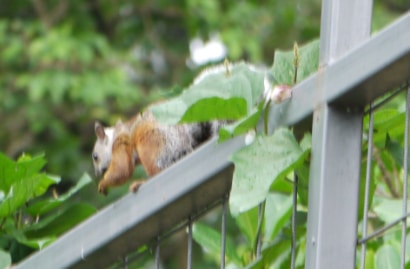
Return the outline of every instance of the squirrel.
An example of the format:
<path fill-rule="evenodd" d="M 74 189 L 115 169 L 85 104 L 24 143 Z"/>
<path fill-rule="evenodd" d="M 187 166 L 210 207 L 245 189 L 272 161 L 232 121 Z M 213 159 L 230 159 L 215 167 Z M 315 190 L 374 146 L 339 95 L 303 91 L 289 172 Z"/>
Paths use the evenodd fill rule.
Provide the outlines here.
<path fill-rule="evenodd" d="M 163 125 L 159 123 L 148 109 L 147 110 L 135 116 L 125 123 L 118 121 L 114 127 L 104 127 L 99 121 L 95 122 L 95 133 L 97 138 L 92 155 L 95 173 L 97 177 L 103 176 L 98 186 L 98 191 L 103 194 L 107 194 L 108 188 L 124 184 L 127 180 L 131 178 L 134 170 L 134 166 L 138 164 L 142 164 L 148 177 L 153 176 L 194 150 L 199 145 L 217 134 L 224 121 L 215 121 L 199 123 L 170 125 Z M 130 185 L 130 190 L 135 192 L 144 181 L 136 181 Z"/>
<path fill-rule="evenodd" d="M 124 123 L 120 121 L 113 127 L 105 127 L 99 122 L 95 122 L 95 131 L 97 138 L 92 155 L 95 173 L 97 177 L 103 176 L 98 187 L 98 191 L 106 195 L 108 188 L 123 184 L 132 177 L 134 166 L 141 163 L 150 178 L 192 151 L 202 143 L 214 136 L 218 133 L 220 127 L 233 121 L 225 120 L 215 120 L 208 122 L 171 125 L 161 125 L 148 109 Z M 291 87 L 274 87 L 269 76 L 265 76 L 264 83 L 264 91 L 259 99 L 265 100 L 265 106 L 269 104 L 268 100 L 280 102 L 291 97 Z M 232 66 L 230 63 L 207 69 L 194 79 L 193 84 L 198 84 L 210 74 L 227 72 Z M 144 181 L 138 181 L 130 185 L 130 191 L 136 191 Z M 253 71 L 259 68 L 250 66 Z"/>

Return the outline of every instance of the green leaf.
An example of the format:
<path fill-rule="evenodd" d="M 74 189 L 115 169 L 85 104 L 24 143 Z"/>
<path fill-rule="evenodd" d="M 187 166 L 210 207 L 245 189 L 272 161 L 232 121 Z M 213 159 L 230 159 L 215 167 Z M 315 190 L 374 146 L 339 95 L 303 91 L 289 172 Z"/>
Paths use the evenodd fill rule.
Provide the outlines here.
<path fill-rule="evenodd" d="M 404 131 L 403 130 L 403 123 L 405 119 L 405 112 L 402 112 L 396 109 L 385 108 L 387 109 L 376 110 L 374 113 L 374 135 L 373 140 L 375 144 L 377 144 L 385 141 L 386 135 L 388 133 L 394 137 L 398 137 L 403 135 Z M 366 115 L 363 122 L 368 123 L 369 121 L 369 115 Z"/>
<path fill-rule="evenodd" d="M 194 105 L 188 107 L 183 115 L 180 121 L 185 122 L 208 121 L 216 119 L 238 119 L 246 115 L 248 111 L 247 108 L 247 104 L 245 98 L 233 97 L 226 99 L 219 97 L 210 97 L 198 100 Z"/>
<path fill-rule="evenodd" d="M 316 39 L 304 45 L 299 48 L 299 62 L 297 82 L 299 82 L 303 80 L 318 70 L 319 60 L 319 45 L 320 43 L 318 39 Z"/>
<path fill-rule="evenodd" d="M 312 137 L 310 133 L 305 133 L 301 141 L 300 142 L 300 147 L 301 147 L 303 151 L 310 150 L 312 146 Z"/>
<path fill-rule="evenodd" d="M 25 180 L 39 173 L 41 169 L 42 169 L 46 162 L 44 158 L 44 154 L 39 155 L 32 157 L 28 155 L 22 155 L 17 162 L 12 160 L 2 153 L 0 153 L 0 189 L 6 192 L 8 192 L 11 186 L 18 181 Z"/>
<path fill-rule="evenodd" d="M 294 54 L 293 50 L 285 52 L 283 51 L 275 51 L 273 67 L 271 68 L 270 72 L 275 79 L 277 84 L 281 84 L 292 85 L 294 76 Z M 319 54 L 319 40 L 315 40 L 310 42 L 299 48 L 299 62 L 298 71 L 297 82 L 299 82 L 318 70 Z"/>
<path fill-rule="evenodd" d="M 270 187 L 275 180 L 282 178 L 298 166 L 298 165 L 305 157 L 309 150 L 303 151 L 289 129 L 278 129 L 270 136 L 257 136 L 254 143 L 241 149 L 232 156 L 232 160 L 235 164 L 235 168 L 230 198 L 230 208 L 232 215 L 236 216 L 241 212 L 251 209 L 266 199 Z"/>
<path fill-rule="evenodd" d="M 310 172 L 308 163 L 304 163 L 304 164 L 297 168 L 296 169 L 296 173 L 298 177 L 298 195 L 300 199 L 300 203 L 307 207 L 308 203 L 308 198 L 309 172 Z"/>
<path fill-rule="evenodd" d="M 391 139 L 388 133 L 386 135 L 385 146 L 388 152 L 390 153 L 398 167 L 403 167 L 404 163 L 404 147 L 398 142 Z M 408 165 L 410 165 L 410 160 L 408 160 Z"/>
<path fill-rule="evenodd" d="M 72 228 L 76 225 L 84 220 L 96 212 L 96 209 L 92 206 L 88 204 L 82 203 L 75 203 L 77 204 L 70 205 L 66 208 L 54 214 L 42 219 L 37 223 L 29 227 L 25 230 L 25 234 L 28 239 L 39 239 L 48 238 L 54 236 L 58 236 Z"/>
<path fill-rule="evenodd" d="M 266 199 L 265 212 L 265 241 L 269 241 L 271 239 L 276 237 L 280 231 L 289 220 L 292 212 L 292 206 L 293 204 L 291 195 L 285 195 L 278 193 L 269 193 Z"/>
<path fill-rule="evenodd" d="M 222 142 L 226 140 L 235 136 L 240 135 L 245 133 L 251 129 L 255 128 L 260 118 L 260 117 L 262 110 L 262 106 L 260 106 L 260 107 L 252 109 L 252 112 L 247 116 L 234 122 L 234 123 L 227 125 L 223 127 L 219 130 L 219 142 Z"/>
<path fill-rule="evenodd" d="M 2 250 L 0 250 L 0 269 L 5 269 L 9 268 L 9 267 L 11 264 L 11 257 L 9 253 Z"/>
<path fill-rule="evenodd" d="M 286 240 L 280 239 L 282 240 L 276 240 L 271 243 L 265 247 L 262 251 L 261 257 L 257 259 L 246 267 L 246 269 L 261 269 L 268 268 L 268 265 L 270 266 L 269 268 L 282 268 L 281 266 L 288 258 L 290 254 L 291 248 L 291 244 L 290 240 Z"/>
<path fill-rule="evenodd" d="M 375 255 L 375 269 L 393 269 L 400 268 L 400 255 L 396 248 L 388 244 L 385 244 L 378 249 Z"/>
<path fill-rule="evenodd" d="M 291 173 L 287 175 L 286 176 L 283 180 L 274 180 L 269 190 L 271 192 L 281 193 L 286 194 L 291 194 L 293 191 L 293 173 Z"/>
<path fill-rule="evenodd" d="M 196 222 L 193 226 L 193 237 L 195 241 L 208 251 L 212 253 L 219 261 L 221 252 L 221 233 L 210 227 L 204 224 Z M 227 236 L 226 241 L 226 256 L 228 259 L 228 261 L 231 261 L 238 265 L 242 263 L 236 251 L 235 245 Z"/>
<path fill-rule="evenodd" d="M 33 216 L 37 216 L 42 215 L 59 206 L 60 206 L 76 193 L 80 190 L 87 185 L 92 182 L 92 180 L 88 173 L 84 173 L 80 179 L 75 186 L 68 191 L 68 192 L 60 196 L 56 199 L 53 198 L 39 201 L 35 202 L 37 203 L 32 204 L 27 208 L 27 212 Z"/>
<path fill-rule="evenodd" d="M 34 249 L 42 249 L 48 245 L 54 242 L 57 238 L 57 236 L 46 236 L 42 238 L 28 239 L 25 237 L 16 237 L 17 241 L 21 244 L 31 248 Z"/>
<path fill-rule="evenodd" d="M 377 214 L 380 219 L 386 223 L 389 223 L 394 221 L 398 219 L 402 214 L 402 201 L 399 199 L 396 200 L 379 197 L 377 197 L 377 203 L 375 207 L 374 208 L 375 213 Z M 410 201 L 409 201 L 407 206 L 409 207 L 410 205 Z"/>
<path fill-rule="evenodd" d="M 242 234 L 247 238 L 248 244 L 252 246 L 255 241 L 256 241 L 256 237 L 258 226 L 257 220 L 258 218 L 258 211 L 257 207 L 247 211 L 239 214 L 235 219 L 237 224 L 240 229 Z"/>
<path fill-rule="evenodd" d="M 3 201 L 0 205 L 0 217 L 6 217 L 12 214 L 21 206 L 34 197 L 42 195 L 47 189 L 51 185 L 56 183 L 59 181 L 54 178 L 49 177 L 43 174 L 37 174 L 20 180 L 13 184 L 10 188 Z"/>
<path fill-rule="evenodd" d="M 369 247 L 366 251 L 366 256 L 365 261 L 366 259 L 365 265 L 366 263 L 366 268 L 375 268 L 375 251 L 373 249 L 369 249 Z M 356 257 L 360 257 L 359 255 Z"/>
<path fill-rule="evenodd" d="M 360 221 L 363 217 L 364 211 L 365 195 L 366 175 L 366 169 L 367 163 L 362 161 L 361 168 L 360 192 L 359 199 L 359 219 Z M 368 204 L 370 209 L 373 202 L 374 195 L 377 183 L 377 181 L 375 180 L 370 180 L 368 199 Z M 375 168 L 375 162 L 372 162 L 371 167 L 371 173 L 374 174 Z"/>
<path fill-rule="evenodd" d="M 264 74 L 253 67 L 243 63 L 232 65 L 229 66 L 229 73 L 226 72 L 226 67 L 222 65 L 211 68 L 202 73 L 195 81 L 193 85 L 188 88 L 178 97 L 150 108 L 154 115 L 161 123 L 168 124 L 175 124 L 179 122 L 208 121 L 218 119 L 229 119 L 233 120 L 238 119 L 254 112 L 251 110 L 255 106 L 263 91 L 263 80 Z"/>

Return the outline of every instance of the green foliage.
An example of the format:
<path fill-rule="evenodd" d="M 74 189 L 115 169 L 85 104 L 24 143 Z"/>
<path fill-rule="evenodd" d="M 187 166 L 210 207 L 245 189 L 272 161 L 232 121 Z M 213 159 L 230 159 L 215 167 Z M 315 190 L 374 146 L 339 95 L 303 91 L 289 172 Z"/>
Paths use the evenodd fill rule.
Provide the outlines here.
<path fill-rule="evenodd" d="M 291 244 L 290 240 L 279 240 L 274 241 L 270 243 L 263 249 L 261 257 L 248 264 L 245 268 L 250 269 L 261 269 L 266 268 L 267 265 L 271 265 L 274 268 L 286 267 L 284 265 L 290 253 L 291 248 Z"/>
<path fill-rule="evenodd" d="M 280 231 L 288 222 L 291 216 L 292 208 L 292 196 L 279 193 L 271 193 L 266 197 L 265 214 L 265 243 L 272 239 L 276 238 Z"/>
<path fill-rule="evenodd" d="M 23 155 L 16 163 L 9 159 L 4 155 L 0 153 L 0 175 L 1 181 L 0 188 L 2 196 L 2 202 L 0 206 L 0 218 L 10 217 L 17 209 L 29 200 L 41 195 L 46 191 L 51 184 L 59 183 L 60 179 L 58 178 L 53 178 L 38 172 L 44 166 L 45 162 L 44 158 L 40 155 L 33 158 Z"/>
<path fill-rule="evenodd" d="M 261 202 L 265 200 L 273 181 L 283 179 L 287 174 L 295 169 L 304 159 L 307 155 L 309 151 L 303 151 L 290 131 L 286 129 L 278 129 L 273 135 L 265 137 L 261 136 L 256 137 L 256 140 L 250 145 L 241 149 L 231 158 L 235 165 L 232 187 L 230 197 L 230 209 L 233 216 L 256 206 Z"/>
<path fill-rule="evenodd" d="M 311 148 L 310 135 L 306 135 L 299 144 L 290 130 L 282 128 L 275 131 L 272 135 L 258 134 L 252 143 L 237 151 L 232 157 L 235 168 L 229 202 L 230 212 L 235 219 L 235 223 L 246 239 L 246 245 L 232 250 L 232 244 L 228 239 L 227 248 L 229 260 L 237 266 L 247 266 L 247 268 L 263 268 L 268 264 L 280 265 L 288 261 L 290 240 L 281 240 L 289 224 L 292 207 L 292 196 L 286 184 L 284 179 L 288 174 L 297 169 L 306 178 L 306 171 L 303 165 L 306 160 Z M 242 117 L 239 121 L 221 131 L 222 140 L 233 135 L 239 134 L 256 127 L 265 103 L 261 95 L 264 90 L 264 81 L 265 74 L 258 72 L 252 67 L 242 63 L 231 67 L 227 65 L 211 69 L 200 75 L 194 84 L 187 89 L 179 96 L 166 103 L 153 107 L 153 113 L 167 123 L 175 123 L 186 120 L 200 121 L 218 119 L 234 119 Z M 290 52 L 276 52 L 275 57 L 275 62 L 271 71 L 279 83 L 292 83 L 295 69 L 294 64 L 297 60 L 299 64 L 297 71 L 301 70 L 300 76 L 304 78 L 316 71 L 318 59 L 318 42 L 312 42 L 298 50 L 297 54 Z M 199 223 L 194 230 L 194 239 L 205 248 L 214 256 L 220 255 L 220 232 Z M 262 258 L 254 260 L 254 252 L 260 229 L 263 229 L 264 244 Z M 259 226 L 257 221 L 258 217 L 257 206 L 266 200 L 263 225 Z M 302 190 L 307 201 L 307 189 Z M 242 255 L 242 260 L 233 257 L 237 255 Z M 288 190 L 282 194 L 277 190 Z M 285 80 L 285 76 L 289 76 L 290 80 Z M 171 111 L 177 112 L 172 115 Z"/>
<path fill-rule="evenodd" d="M 244 63 L 221 66 L 214 67 L 204 71 L 194 83 L 179 96 L 171 100 L 151 108 L 151 110 L 157 119 L 166 124 L 175 124 L 179 122 L 206 121 L 221 119 L 235 120 L 247 116 L 251 112 L 263 90 L 263 73 Z"/>
<path fill-rule="evenodd" d="M 398 250 L 392 246 L 388 244 L 385 244 L 378 249 L 375 255 L 375 269 L 381 269 L 383 268 L 388 269 L 399 268 L 400 266 L 400 255 Z"/>
<path fill-rule="evenodd" d="M 220 232 L 210 227 L 200 223 L 196 223 L 193 227 L 193 237 L 195 241 L 205 248 L 211 253 L 213 254 L 216 261 L 220 260 L 221 246 L 221 236 Z M 240 259 L 234 244 L 230 238 L 227 238 L 226 243 L 226 254 L 227 262 L 232 262 L 238 265 L 242 262 Z"/>
<path fill-rule="evenodd" d="M 319 56 L 319 40 L 315 40 L 306 44 L 298 49 L 298 58 L 299 62 L 297 70 L 297 83 L 303 80 L 315 71 L 318 70 Z M 292 85 L 295 76 L 294 71 L 294 65 L 293 61 L 295 56 L 293 51 L 275 51 L 274 63 L 270 71 L 276 81 L 277 84 L 283 84 Z"/>
<path fill-rule="evenodd" d="M 33 156 L 23 155 L 16 161 L 11 160 L 0 152 L 0 245 L 5 251 L 0 252 L 0 264 L 10 264 L 10 261 L 17 262 L 34 249 L 40 249 L 54 241 L 57 237 L 88 217 L 95 212 L 95 208 L 89 204 L 81 203 L 67 203 L 69 198 L 85 186 L 91 182 L 91 178 L 86 174 L 79 180 L 76 186 L 60 197 L 52 198 L 45 198 L 47 190 L 51 187 L 60 182 L 60 178 L 55 176 L 51 176 L 41 172 L 46 162 L 43 155 Z"/>

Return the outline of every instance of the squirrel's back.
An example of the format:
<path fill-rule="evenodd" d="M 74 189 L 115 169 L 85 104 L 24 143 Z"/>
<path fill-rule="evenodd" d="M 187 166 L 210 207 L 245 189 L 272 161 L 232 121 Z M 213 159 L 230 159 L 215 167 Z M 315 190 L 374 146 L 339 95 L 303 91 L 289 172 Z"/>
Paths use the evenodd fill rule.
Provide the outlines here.
<path fill-rule="evenodd" d="M 212 137 L 216 135 L 222 123 L 218 121 L 199 123 L 168 125 L 159 124 L 150 111 L 145 111 L 141 116 L 140 123 L 136 123 L 133 128 L 136 129 L 132 132 L 141 136 L 146 135 L 154 135 L 153 139 L 158 143 L 151 143 L 153 147 L 161 147 L 160 151 L 152 148 L 152 152 L 156 152 L 156 165 L 160 171 L 164 169 L 194 150 L 197 147 Z M 153 124 L 146 125 L 145 122 L 150 122 Z M 143 130 L 137 131 L 137 129 L 144 129 L 144 128 L 148 130 Z M 139 148 L 137 144 L 135 148 Z"/>

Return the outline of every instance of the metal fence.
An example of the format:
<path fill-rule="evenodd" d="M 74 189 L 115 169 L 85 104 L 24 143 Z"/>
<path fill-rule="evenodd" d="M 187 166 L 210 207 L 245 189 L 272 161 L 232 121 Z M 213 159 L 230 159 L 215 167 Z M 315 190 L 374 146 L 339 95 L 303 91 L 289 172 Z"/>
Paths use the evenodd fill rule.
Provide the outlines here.
<path fill-rule="evenodd" d="M 294 87 L 292 100 L 284 104 L 273 106 L 270 112 L 269 128 L 271 132 L 278 127 L 300 124 L 313 116 L 313 130 L 312 157 L 310 170 L 306 268 L 356 268 L 356 247 L 361 245 L 361 268 L 365 268 L 366 243 L 381 232 L 400 222 L 403 228 L 402 251 L 402 269 L 404 265 L 406 246 L 407 212 L 407 191 L 403 195 L 403 215 L 396 221 L 373 234 L 367 234 L 367 216 L 368 200 L 365 208 L 362 233 L 363 238 L 358 239 L 358 201 L 364 108 L 369 107 L 369 117 L 367 187 L 372 179 L 369 168 L 372 154 L 372 115 L 378 104 L 371 104 L 379 97 L 403 85 L 410 80 L 410 13 L 406 14 L 382 31 L 370 38 L 372 1 L 339 0 L 335 1 L 323 1 L 322 10 L 320 65 L 319 71 Z M 144 184 L 136 194 L 127 194 L 60 238 L 56 242 L 20 263 L 15 268 L 106 268 L 113 264 L 126 268 L 128 262 L 141 256 L 134 250 L 143 245 L 148 245 L 153 252 L 156 268 L 159 268 L 160 246 L 164 239 L 179 229 L 188 228 L 188 238 L 187 269 L 192 267 L 192 224 L 197 218 L 216 206 L 222 204 L 222 244 L 225 245 L 227 207 L 226 203 L 231 184 L 232 166 L 228 159 L 230 155 L 244 145 L 244 137 L 238 137 L 220 145 L 214 140 L 207 143 L 190 155 Z M 408 127 L 409 110 L 407 108 L 404 164 L 407 171 Z M 221 248 L 221 269 L 225 266 L 225 247 Z M 403 189 L 407 190 L 407 172 L 405 178 Z"/>
<path fill-rule="evenodd" d="M 360 238 L 357 240 L 357 244 L 361 247 L 360 264 L 360 269 L 366 268 L 366 256 L 367 244 L 368 242 L 377 238 L 397 226 L 401 223 L 401 251 L 400 268 L 405 268 L 406 251 L 407 219 L 410 215 L 407 208 L 408 198 L 408 163 L 409 131 L 410 109 L 410 84 L 406 83 L 393 92 L 392 94 L 381 100 L 376 103 L 370 105 L 366 113 L 369 119 L 368 125 L 366 161 L 364 193 L 364 197 L 363 218 L 361 228 L 362 233 Z M 374 125 L 374 112 L 384 106 L 396 96 L 404 92 L 406 95 L 406 106 L 405 119 L 402 123 L 404 131 L 404 139 L 403 143 L 404 147 L 403 154 L 403 171 L 404 169 L 403 179 L 402 194 L 395 193 L 395 196 L 401 196 L 402 202 L 402 215 L 393 221 L 368 234 L 368 223 L 370 204 L 370 188 L 371 180 L 374 180 L 372 173 L 372 163 L 374 160 L 374 154 L 377 150 L 373 143 Z M 380 159 L 378 161 L 380 166 L 384 166 Z"/>

